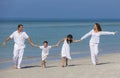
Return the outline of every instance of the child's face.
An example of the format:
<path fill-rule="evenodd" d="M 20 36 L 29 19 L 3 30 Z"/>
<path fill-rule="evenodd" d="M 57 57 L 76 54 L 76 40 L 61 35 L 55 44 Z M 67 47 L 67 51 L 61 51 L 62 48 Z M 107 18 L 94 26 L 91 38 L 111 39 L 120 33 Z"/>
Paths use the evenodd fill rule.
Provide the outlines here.
<path fill-rule="evenodd" d="M 46 47 L 48 46 L 48 43 L 45 43 L 43 44 L 45 48 Z"/>
<path fill-rule="evenodd" d="M 66 39 L 71 40 L 73 39 L 69 37 Z"/>

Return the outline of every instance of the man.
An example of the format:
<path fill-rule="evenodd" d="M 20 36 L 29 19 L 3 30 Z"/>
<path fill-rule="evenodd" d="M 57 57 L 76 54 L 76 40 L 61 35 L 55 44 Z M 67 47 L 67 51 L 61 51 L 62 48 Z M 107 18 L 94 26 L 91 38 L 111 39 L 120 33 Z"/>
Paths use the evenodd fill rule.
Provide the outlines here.
<path fill-rule="evenodd" d="M 26 33 L 27 32 L 23 32 L 23 25 L 21 24 L 18 25 L 18 30 L 13 32 L 7 39 L 6 37 L 6 39 L 2 44 L 3 46 L 7 45 L 5 44 L 12 39 L 14 39 L 14 46 L 13 55 L 13 59 L 15 66 L 13 66 L 17 69 L 21 69 L 21 64 L 24 51 L 25 45 L 25 40 L 27 39 L 31 46 L 34 46 L 34 44 L 33 44 L 31 39 L 30 38 Z"/>

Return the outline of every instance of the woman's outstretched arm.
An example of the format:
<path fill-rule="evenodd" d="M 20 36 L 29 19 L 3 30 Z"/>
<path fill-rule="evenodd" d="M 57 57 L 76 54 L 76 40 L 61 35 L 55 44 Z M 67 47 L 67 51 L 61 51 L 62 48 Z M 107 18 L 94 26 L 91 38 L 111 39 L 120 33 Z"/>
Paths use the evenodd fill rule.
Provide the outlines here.
<path fill-rule="evenodd" d="M 115 32 L 110 32 L 106 31 L 102 31 L 101 30 L 100 35 L 115 35 L 117 33 Z"/>
<path fill-rule="evenodd" d="M 92 30 L 86 34 L 82 37 L 81 38 L 80 40 L 83 40 L 88 37 L 93 33 L 91 32 L 95 30 Z"/>

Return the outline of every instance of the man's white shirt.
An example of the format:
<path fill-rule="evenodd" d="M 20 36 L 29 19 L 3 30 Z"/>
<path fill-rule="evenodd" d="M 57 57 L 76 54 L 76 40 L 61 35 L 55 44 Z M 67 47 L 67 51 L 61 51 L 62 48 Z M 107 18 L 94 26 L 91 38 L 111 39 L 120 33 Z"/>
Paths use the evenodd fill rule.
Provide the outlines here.
<path fill-rule="evenodd" d="M 14 39 L 15 44 L 14 45 L 15 48 L 20 48 L 18 49 L 25 48 L 25 38 L 26 40 L 29 36 L 25 33 L 27 32 L 22 32 L 18 33 L 18 31 L 13 32 L 10 36 L 11 39 Z"/>

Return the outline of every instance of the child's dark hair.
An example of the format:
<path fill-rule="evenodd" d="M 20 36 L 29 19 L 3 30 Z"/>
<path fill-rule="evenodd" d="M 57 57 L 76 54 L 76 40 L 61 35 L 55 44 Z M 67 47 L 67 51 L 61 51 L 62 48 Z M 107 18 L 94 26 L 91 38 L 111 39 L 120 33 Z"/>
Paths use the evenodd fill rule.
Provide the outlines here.
<path fill-rule="evenodd" d="M 44 41 L 43 44 L 45 43 L 49 44 L 48 43 L 47 41 Z"/>
<path fill-rule="evenodd" d="M 72 41 L 73 37 L 70 33 L 68 36 L 67 34 L 67 43 L 72 43 L 73 41 L 73 39 Z M 71 40 L 68 40 L 69 37 Z"/>

